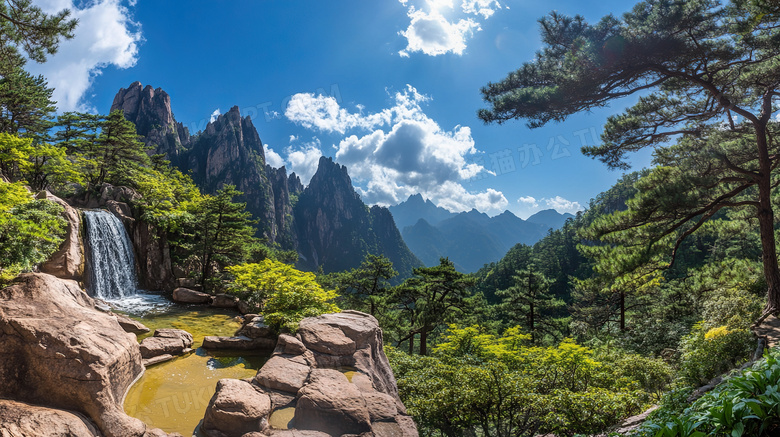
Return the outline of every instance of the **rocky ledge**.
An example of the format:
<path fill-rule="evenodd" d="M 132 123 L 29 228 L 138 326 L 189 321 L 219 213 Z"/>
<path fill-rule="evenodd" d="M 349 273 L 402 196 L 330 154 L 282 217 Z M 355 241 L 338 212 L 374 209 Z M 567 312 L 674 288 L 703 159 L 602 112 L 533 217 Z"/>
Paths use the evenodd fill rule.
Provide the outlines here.
<path fill-rule="evenodd" d="M 10 430 L 7 435 L 18 437 L 71 435 L 75 436 L 144 437 L 168 435 L 157 429 L 148 429 L 144 423 L 125 414 L 122 408 L 123 397 L 128 387 L 143 371 L 142 358 L 135 335 L 125 332 L 116 316 L 96 310 L 94 301 L 73 280 L 63 280 L 47 274 L 31 273 L 19 276 L 13 284 L 0 291 L 0 419 L 0 430 Z"/>
<path fill-rule="evenodd" d="M 397 385 L 382 347 L 382 335 L 377 320 L 370 315 L 354 311 L 345 311 L 302 320 L 297 336 L 281 335 L 272 356 L 251 381 L 225 379 L 220 381 L 205 414 L 202 431 L 210 437 L 237 437 L 259 433 L 282 436 L 329 436 L 358 435 L 412 437 L 418 435 L 415 425 L 398 396 Z"/>

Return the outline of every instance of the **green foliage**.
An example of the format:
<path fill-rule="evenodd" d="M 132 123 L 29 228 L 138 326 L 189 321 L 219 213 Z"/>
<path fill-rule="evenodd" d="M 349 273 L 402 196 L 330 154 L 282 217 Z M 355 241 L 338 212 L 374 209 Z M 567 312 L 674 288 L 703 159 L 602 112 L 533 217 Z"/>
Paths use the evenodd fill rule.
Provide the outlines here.
<path fill-rule="evenodd" d="M 717 436 L 748 436 L 767 437 L 775 435 L 780 431 L 780 357 L 780 351 L 773 349 L 750 367 L 731 377 L 712 391 L 706 394 L 679 415 L 674 414 L 681 409 L 681 401 L 662 404 L 660 409 L 653 413 L 637 434 L 642 436 L 665 437 L 694 437 L 710 435 Z"/>
<path fill-rule="evenodd" d="M 394 270 L 392 262 L 384 255 L 367 254 L 360 266 L 349 271 L 333 273 L 319 278 L 320 283 L 336 289 L 345 301 L 348 308 L 364 311 L 368 311 L 371 315 L 378 316 L 378 312 L 383 312 L 389 292 L 389 280 L 397 276 L 398 272 Z"/>
<path fill-rule="evenodd" d="M 192 224 L 193 238 L 189 248 L 192 254 L 197 257 L 201 267 L 200 281 L 207 289 L 215 286 L 209 281 L 214 271 L 219 271 L 226 266 L 243 262 L 248 258 L 251 248 L 258 242 L 254 236 L 255 230 L 253 226 L 256 222 L 251 219 L 251 213 L 245 210 L 246 203 L 236 203 L 232 200 L 241 194 L 233 185 L 227 185 L 212 195 L 205 195 L 197 202 L 192 205 L 190 212 L 194 218 Z"/>
<path fill-rule="evenodd" d="M 70 12 L 67 8 L 55 14 L 44 14 L 40 7 L 34 6 L 30 0 L 5 0 L 0 3 L 0 55 L 0 67 L 21 62 L 21 54 L 19 48 L 23 49 L 27 57 L 37 62 L 44 62 L 47 54 L 56 54 L 60 38 L 72 38 L 74 30 L 77 24 L 77 20 L 69 18 Z M 0 75 L 5 74 L 0 68 Z"/>
<path fill-rule="evenodd" d="M 420 334 L 420 355 L 426 355 L 429 334 L 441 326 L 452 321 L 456 315 L 465 313 L 474 299 L 470 292 L 476 281 L 473 277 L 460 273 L 456 270 L 453 263 L 448 258 L 441 258 L 439 266 L 414 268 L 414 276 L 408 279 L 394 289 L 391 299 L 400 312 L 396 329 L 408 333 L 399 339 L 399 343 L 406 340 L 410 340 L 410 351 L 414 350 L 413 344 L 415 335 Z"/>
<path fill-rule="evenodd" d="M 52 114 L 55 110 L 54 103 L 51 99 L 53 89 L 47 87 L 47 83 L 42 75 L 34 76 L 23 70 L 20 66 L 0 68 L 0 70 L 10 70 L 0 74 L 0 132 L 31 138 L 41 141 L 47 136 L 47 132 L 52 124 L 50 120 Z"/>
<path fill-rule="evenodd" d="M 523 323 L 531 335 L 532 341 L 538 341 L 541 336 L 538 332 L 545 333 L 556 336 L 558 330 L 551 319 L 551 312 L 565 306 L 563 301 L 554 297 L 549 291 L 552 282 L 531 263 L 525 269 L 516 271 L 512 278 L 514 282 L 512 286 L 506 289 L 496 291 L 496 296 L 501 298 L 500 310 L 511 323 Z"/>
<path fill-rule="evenodd" d="M 337 297 L 336 291 L 323 290 L 317 282 L 314 274 L 300 271 L 287 264 L 268 259 L 259 263 L 245 264 L 226 267 L 226 270 L 235 277 L 227 290 L 249 304 L 251 309 L 264 314 L 266 322 L 272 327 L 293 332 L 297 330 L 298 324 L 303 318 L 341 311 L 331 301 Z"/>
<path fill-rule="evenodd" d="M 508 329 L 499 337 L 478 326 L 462 328 L 451 326 L 442 343 L 436 346 L 432 357 L 411 356 L 390 348 L 386 349 L 398 382 L 400 395 L 424 435 L 466 435 L 475 433 L 487 436 L 529 436 L 548 433 L 563 436 L 571 436 L 578 433 L 595 433 L 644 408 L 660 387 L 659 381 L 668 381 L 670 370 L 657 360 L 646 359 L 637 361 L 636 369 L 629 365 L 637 356 L 616 356 L 611 363 L 595 361 L 592 350 L 567 339 L 554 347 L 529 346 L 530 336 L 515 328 Z"/>
<path fill-rule="evenodd" d="M 0 181 L 0 284 L 5 283 L 23 271 L 28 271 L 38 264 L 49 258 L 59 247 L 67 224 L 61 216 L 62 207 L 53 202 L 46 200 L 34 200 L 27 190 L 19 183 L 12 184 Z"/>
<path fill-rule="evenodd" d="M 755 345 L 754 337 L 748 329 L 731 329 L 727 326 L 709 327 L 704 323 L 697 323 L 689 334 L 681 340 L 681 354 L 679 376 L 690 385 L 702 385 L 712 378 L 721 374 L 747 361 L 750 357 Z"/>

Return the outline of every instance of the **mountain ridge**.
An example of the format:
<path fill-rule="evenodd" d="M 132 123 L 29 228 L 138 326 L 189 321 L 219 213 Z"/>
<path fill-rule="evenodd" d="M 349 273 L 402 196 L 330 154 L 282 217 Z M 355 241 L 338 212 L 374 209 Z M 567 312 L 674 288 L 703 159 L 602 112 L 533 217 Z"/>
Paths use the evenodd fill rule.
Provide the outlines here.
<path fill-rule="evenodd" d="M 274 168 L 266 163 L 262 142 L 250 116 L 242 117 L 237 105 L 208 123 L 203 131 L 191 136 L 187 128 L 175 120 L 169 95 L 160 89 L 134 81 L 127 89 L 121 88 L 113 102 L 111 110 L 122 110 L 126 118 L 137 125 L 137 130 L 145 144 L 153 147 L 155 153 L 162 154 L 184 173 L 189 173 L 203 193 L 212 193 L 229 183 L 244 193 L 239 200 L 247 203 L 247 208 L 258 221 L 258 232 L 272 244 L 278 244 L 281 248 L 297 250 L 299 257 L 298 267 L 309 270 L 337 271 L 357 267 L 367 253 L 387 255 L 401 275 L 410 276 L 412 268 L 423 264 L 408 249 L 387 208 L 366 206 L 353 187 L 346 168 L 325 157 L 320 159 L 317 171 L 306 188 L 294 172 L 288 175 L 285 167 Z"/>

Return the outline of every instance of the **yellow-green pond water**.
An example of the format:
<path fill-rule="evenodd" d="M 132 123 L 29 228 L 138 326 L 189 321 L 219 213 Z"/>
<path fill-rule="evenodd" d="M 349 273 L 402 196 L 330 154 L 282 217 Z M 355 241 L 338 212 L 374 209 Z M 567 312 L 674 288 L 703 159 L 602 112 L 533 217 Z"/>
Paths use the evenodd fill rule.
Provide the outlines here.
<path fill-rule="evenodd" d="M 174 328 L 186 330 L 193 335 L 195 352 L 148 368 L 142 377 L 131 386 L 125 399 L 124 408 L 128 415 L 135 417 L 154 427 L 160 428 L 167 432 L 178 432 L 187 437 L 195 434 L 219 379 L 228 378 L 240 379 L 252 377 L 267 359 L 268 355 L 250 356 L 245 351 L 212 353 L 200 348 L 204 337 L 208 335 L 231 336 L 240 326 L 236 312 L 225 310 L 179 305 L 172 305 L 162 313 L 140 316 L 129 315 L 142 322 L 153 331 L 158 328 Z M 139 336 L 139 341 L 150 335 Z"/>

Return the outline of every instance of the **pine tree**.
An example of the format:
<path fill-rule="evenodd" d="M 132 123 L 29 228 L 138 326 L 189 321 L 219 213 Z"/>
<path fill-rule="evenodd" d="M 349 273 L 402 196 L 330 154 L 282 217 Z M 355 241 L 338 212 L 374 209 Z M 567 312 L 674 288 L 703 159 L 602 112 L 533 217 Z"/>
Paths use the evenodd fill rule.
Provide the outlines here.
<path fill-rule="evenodd" d="M 257 222 L 251 219 L 251 213 L 245 210 L 246 203 L 234 203 L 232 199 L 243 194 L 232 185 L 227 185 L 212 195 L 206 195 L 193 212 L 195 234 L 194 253 L 198 256 L 201 263 L 201 282 L 206 288 L 211 288 L 209 281 L 214 271 L 218 271 L 226 266 L 241 263 L 247 259 L 252 244 L 256 243 L 254 236 L 255 230 L 253 225 Z"/>
<path fill-rule="evenodd" d="M 441 258 L 439 266 L 414 268 L 414 277 L 408 279 L 394 290 L 393 300 L 401 306 L 401 311 L 407 315 L 410 323 L 408 335 L 404 338 L 400 339 L 399 343 L 406 340 L 410 340 L 410 354 L 413 350 L 414 335 L 420 334 L 420 355 L 427 355 L 427 342 L 429 334 L 437 328 L 450 321 L 456 314 L 465 312 L 468 308 L 471 289 L 476 282 L 474 278 L 459 272 L 455 268 L 453 262 L 446 258 Z"/>
<path fill-rule="evenodd" d="M 8 66 L 17 66 L 24 62 L 19 49 L 21 48 L 29 59 L 41 63 L 46 60 L 46 56 L 56 53 L 61 38 L 71 39 L 78 20 L 70 19 L 70 11 L 66 9 L 51 15 L 43 13 L 39 7 L 33 6 L 31 0 L 2 0 L 0 4 L 0 76 L 6 76 Z"/>
<path fill-rule="evenodd" d="M 55 108 L 54 103 L 51 99 L 53 89 L 48 87 L 43 75 L 33 76 L 18 66 L 5 72 L 0 80 L 0 132 L 37 139 L 38 143 L 45 140 L 52 125 L 51 118 Z"/>
<path fill-rule="evenodd" d="M 538 331 L 543 330 L 554 333 L 548 328 L 552 327 L 545 312 L 564 306 L 563 302 L 555 297 L 550 291 L 551 281 L 532 263 L 522 270 L 518 270 L 513 277 L 514 285 L 506 289 L 497 291 L 496 295 L 502 299 L 500 311 L 508 317 L 511 326 L 521 323 L 524 318 L 533 343 L 539 340 Z"/>
<path fill-rule="evenodd" d="M 765 315 L 780 312 L 780 270 L 777 259 L 772 192 L 779 182 L 775 170 L 780 162 L 777 140 L 780 128 L 772 119 L 780 92 L 780 28 L 775 15 L 758 0 L 734 0 L 725 5 L 711 0 L 650 0 L 639 3 L 620 19 L 609 15 L 593 26 L 580 16 L 568 17 L 554 12 L 540 21 L 544 46 L 534 61 L 527 63 L 502 81 L 486 85 L 481 92 L 491 107 L 480 111 L 478 116 L 488 123 L 526 118 L 529 127 L 538 127 L 552 121 L 563 121 L 571 114 L 607 105 L 611 101 L 633 94 L 641 94 L 637 104 L 608 119 L 600 145 L 583 148 L 583 152 L 604 162 L 611 168 L 627 169 L 626 156 L 648 147 L 654 148 L 659 165 L 640 190 L 651 191 L 629 205 L 629 210 L 596 223 L 590 237 L 603 239 L 607 245 L 600 247 L 603 271 L 618 278 L 617 286 L 631 287 L 654 280 L 662 269 L 672 266 L 684 240 L 724 208 L 745 209 L 757 219 L 761 236 L 763 269 L 768 291 Z"/>

